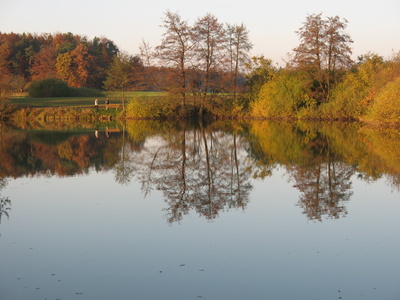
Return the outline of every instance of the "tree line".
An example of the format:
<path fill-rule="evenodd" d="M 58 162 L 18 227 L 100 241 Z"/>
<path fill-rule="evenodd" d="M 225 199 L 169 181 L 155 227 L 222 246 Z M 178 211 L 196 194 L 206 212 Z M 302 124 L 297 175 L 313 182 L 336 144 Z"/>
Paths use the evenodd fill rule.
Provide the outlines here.
<path fill-rule="evenodd" d="M 0 83 L 2 90 L 24 90 L 30 82 L 48 78 L 58 78 L 66 82 L 73 87 L 79 87 L 83 86 L 95 88 L 102 88 L 102 83 L 106 77 L 106 72 L 113 58 L 119 51 L 117 46 L 110 39 L 94 37 L 91 41 L 84 37 L 70 33 L 44 34 L 39 35 L 28 33 L 19 34 L 13 33 L 0 33 L 0 68 L 2 75 Z"/>
<path fill-rule="evenodd" d="M 394 121 L 400 118 L 400 53 L 387 60 L 375 53 L 369 53 L 359 56 L 356 62 L 351 58 L 353 41 L 346 31 L 348 21 L 339 17 L 324 17 L 321 13 L 308 15 L 300 28 L 296 32 L 299 38 L 299 44 L 289 55 L 284 67 L 275 67 L 272 61 L 262 55 L 249 57 L 253 45 L 249 38 L 249 32 L 244 24 L 224 24 L 213 15 L 208 13 L 191 24 L 177 13 L 166 11 L 161 26 L 164 31 L 159 45 L 152 46 L 144 40 L 140 46 L 140 54 L 133 55 L 120 51 L 114 43 L 106 38 L 87 38 L 70 33 L 44 34 L 40 35 L 30 34 L 0 33 L 0 90 L 23 90 L 31 82 L 51 77 L 60 79 L 70 86 L 122 91 L 135 90 L 155 90 L 168 92 L 174 96 L 164 103 L 153 101 L 159 116 L 163 114 L 163 109 L 169 114 L 184 113 L 188 105 L 195 108 L 200 116 L 205 111 L 214 115 L 229 117 L 258 117 L 356 119 L 368 118 Z M 134 112 L 149 111 L 140 107 L 150 105 L 148 101 L 137 100 L 132 106 Z"/>
<path fill-rule="evenodd" d="M 400 118 L 400 52 L 394 53 L 392 58 L 387 60 L 375 53 L 367 53 L 358 57 L 357 62 L 351 59 L 352 49 L 351 51 L 352 38 L 346 33 L 347 21 L 336 16 L 324 18 L 321 13 L 307 16 L 306 20 L 297 32 L 300 43 L 293 51 L 285 67 L 275 71 L 270 72 L 271 76 L 264 82 L 256 92 L 255 100 L 250 103 L 250 114 L 254 117 L 270 117 L 291 118 L 376 120 L 381 121 L 399 122 Z"/>
<path fill-rule="evenodd" d="M 228 72 L 234 77 L 228 79 L 232 81 L 233 92 L 238 92 L 238 80 L 241 70 L 241 64 L 247 57 L 252 45 L 249 40 L 248 32 L 244 25 L 225 25 L 219 22 L 217 18 L 210 14 L 198 19 L 193 26 L 182 20 L 181 15 L 167 11 L 163 20 L 165 31 L 160 45 L 153 50 L 145 41 L 141 47 L 141 56 L 120 51 L 114 42 L 104 37 L 95 37 L 91 40 L 86 37 L 70 33 L 42 34 L 22 33 L 0 33 L 0 70 L 2 74 L 0 85 L 2 90 L 24 90 L 29 83 L 47 78 L 59 78 L 72 87 L 89 87 L 99 89 L 163 90 L 181 94 L 200 90 L 204 93 L 217 90 L 222 91 L 227 84 L 222 82 L 227 75 L 219 72 Z"/>

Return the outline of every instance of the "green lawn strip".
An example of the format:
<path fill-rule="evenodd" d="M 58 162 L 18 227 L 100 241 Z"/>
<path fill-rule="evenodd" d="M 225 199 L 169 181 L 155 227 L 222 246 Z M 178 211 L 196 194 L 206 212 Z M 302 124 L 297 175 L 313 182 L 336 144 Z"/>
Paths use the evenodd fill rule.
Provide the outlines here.
<path fill-rule="evenodd" d="M 125 92 L 124 95 L 125 98 L 142 97 L 152 97 L 168 95 L 169 94 L 165 92 L 145 91 L 132 91 L 128 92 Z M 118 98 L 118 99 L 122 98 L 122 92 L 108 92 L 107 95 L 111 100 L 114 96 L 114 98 Z"/>
<path fill-rule="evenodd" d="M 91 98 L 71 97 L 49 98 L 39 98 L 19 97 L 11 98 L 12 102 L 19 105 L 38 106 L 50 106 L 48 107 L 55 106 L 85 106 L 94 105 L 94 98 L 90 97 Z M 99 100 L 99 104 L 102 104 L 100 98 Z"/>
<path fill-rule="evenodd" d="M 12 102 L 19 105 L 36 106 L 40 107 L 47 106 L 45 107 L 60 106 L 94 106 L 94 101 L 97 97 L 60 97 L 42 98 L 20 97 L 11 97 Z M 122 104 L 122 93 L 116 92 L 111 92 L 107 93 L 105 97 L 98 97 L 98 102 L 100 106 L 105 106 L 105 99 L 109 98 L 111 104 Z M 165 95 L 161 92 L 125 92 L 124 96 L 126 100 L 135 97 L 151 97 Z"/>

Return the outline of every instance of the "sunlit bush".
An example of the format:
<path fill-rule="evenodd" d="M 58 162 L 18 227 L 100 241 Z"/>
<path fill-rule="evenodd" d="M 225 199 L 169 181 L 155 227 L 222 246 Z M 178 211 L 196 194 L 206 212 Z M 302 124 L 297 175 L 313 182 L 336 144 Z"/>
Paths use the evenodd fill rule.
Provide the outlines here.
<path fill-rule="evenodd" d="M 315 106 L 315 102 L 309 95 L 307 91 L 305 82 L 301 75 L 284 72 L 277 76 L 262 87 L 258 97 L 252 104 L 251 110 L 252 116 L 257 117 L 297 117 L 301 110 L 307 108 Z"/>
<path fill-rule="evenodd" d="M 365 113 L 366 107 L 363 102 L 369 94 L 369 86 L 358 74 L 350 73 L 344 78 L 344 80 L 335 87 L 328 103 L 324 104 L 321 108 L 321 114 L 324 118 L 333 119 L 352 119 L 360 117 L 361 115 Z"/>
<path fill-rule="evenodd" d="M 375 98 L 370 111 L 369 117 L 380 120 L 384 121 L 395 122 L 400 122 L 400 77 L 398 77 L 393 81 L 386 84 L 386 85 Z"/>
<path fill-rule="evenodd" d="M 177 116 L 177 105 L 178 101 L 173 101 L 172 99 L 165 97 L 137 97 L 130 100 L 128 104 L 126 109 L 126 113 L 127 117 L 134 118 L 165 118 Z"/>

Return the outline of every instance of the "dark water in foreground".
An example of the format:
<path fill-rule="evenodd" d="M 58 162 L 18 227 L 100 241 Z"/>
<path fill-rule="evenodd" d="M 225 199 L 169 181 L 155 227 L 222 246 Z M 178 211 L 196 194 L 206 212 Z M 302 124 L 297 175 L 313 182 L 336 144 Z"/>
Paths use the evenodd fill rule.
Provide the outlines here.
<path fill-rule="evenodd" d="M 35 130 L 23 131 L 0 127 L 0 299 L 278 299 L 400 299 L 400 132 L 392 129 L 372 129 L 355 124 L 249 123 L 221 123 L 206 127 L 143 121 L 130 123 L 123 127 L 54 131 Z"/>

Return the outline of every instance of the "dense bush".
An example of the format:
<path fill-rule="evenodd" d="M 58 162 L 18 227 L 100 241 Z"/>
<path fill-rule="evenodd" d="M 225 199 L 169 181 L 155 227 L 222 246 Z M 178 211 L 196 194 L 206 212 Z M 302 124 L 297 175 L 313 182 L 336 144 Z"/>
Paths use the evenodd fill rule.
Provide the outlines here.
<path fill-rule="evenodd" d="M 167 97 L 136 97 L 129 101 L 126 109 L 126 113 L 128 117 L 137 118 L 164 118 L 173 117 L 178 115 L 178 111 L 177 102 Z"/>
<path fill-rule="evenodd" d="M 71 91 L 67 84 L 63 81 L 55 78 L 48 78 L 43 80 L 37 81 L 31 83 L 28 89 L 29 96 L 34 98 L 45 97 L 69 97 Z"/>
<path fill-rule="evenodd" d="M 396 53 L 391 59 L 386 61 L 381 57 L 375 54 L 370 54 L 360 57 L 358 64 L 351 69 L 345 71 L 337 82 L 333 82 L 327 101 L 319 104 L 314 99 L 314 89 L 301 70 L 283 70 L 270 81 L 264 84 L 256 99 L 251 104 L 251 116 L 256 117 L 268 117 L 289 118 L 351 119 L 395 122 L 400 122 L 400 53 Z"/>
<path fill-rule="evenodd" d="M 382 88 L 380 92 L 375 98 L 372 105 L 369 115 L 370 118 L 378 120 L 383 120 L 391 122 L 400 122 L 400 77 L 398 77 L 393 81 L 388 83 Z"/>
<path fill-rule="evenodd" d="M 28 89 L 29 96 L 34 98 L 45 97 L 100 97 L 104 96 L 103 93 L 93 89 L 84 87 L 76 88 L 69 87 L 66 82 L 59 79 L 53 78 L 48 78 L 43 80 L 37 81 L 31 83 Z"/>
<path fill-rule="evenodd" d="M 288 72 L 283 72 L 276 76 L 262 87 L 257 100 L 252 104 L 251 111 L 252 116 L 257 117 L 298 117 L 302 110 L 306 110 L 310 107 L 315 107 L 315 101 L 309 97 L 309 93 L 307 90 L 305 80 L 301 76 L 297 76 L 297 74 Z"/>
<path fill-rule="evenodd" d="M 358 73 L 349 73 L 333 90 L 328 103 L 324 104 L 321 108 L 321 116 L 328 119 L 352 119 L 360 117 L 365 111 L 366 107 L 363 103 L 367 96 L 368 96 L 369 90 L 368 84 L 362 78 Z"/>

